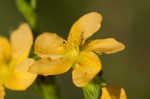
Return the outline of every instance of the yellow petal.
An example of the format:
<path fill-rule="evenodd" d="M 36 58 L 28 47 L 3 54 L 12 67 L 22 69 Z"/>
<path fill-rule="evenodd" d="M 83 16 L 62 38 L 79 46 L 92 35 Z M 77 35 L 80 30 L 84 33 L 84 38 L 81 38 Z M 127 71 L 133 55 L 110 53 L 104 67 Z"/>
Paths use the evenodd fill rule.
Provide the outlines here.
<path fill-rule="evenodd" d="M 1 64 L 10 60 L 11 56 L 11 50 L 9 40 L 8 42 L 7 38 L 0 36 L 0 64 Z"/>
<path fill-rule="evenodd" d="M 62 54 L 64 51 L 64 39 L 63 39 L 54 33 L 43 33 L 39 36 L 38 36 L 35 42 L 35 54 L 36 52 L 39 56 L 43 57 L 41 56 L 53 56 L 51 57 L 56 56 L 57 58 L 58 54 Z"/>
<path fill-rule="evenodd" d="M 120 86 L 109 86 L 102 88 L 102 95 L 100 99 L 127 99 L 127 97 L 126 93 L 124 89 L 119 87 Z"/>
<path fill-rule="evenodd" d="M 0 83 L 4 83 L 7 79 L 9 75 L 9 69 L 8 65 L 4 64 L 0 64 Z"/>
<path fill-rule="evenodd" d="M 69 35 L 68 40 L 71 44 L 78 45 L 81 43 L 82 40 L 83 42 L 88 38 L 94 34 L 94 33 L 100 29 L 102 20 L 102 16 L 98 13 L 96 12 L 92 12 L 87 14 L 86 14 L 77 20 L 73 25 L 70 31 Z"/>
<path fill-rule="evenodd" d="M 106 54 L 110 54 L 118 52 L 123 50 L 124 48 L 125 50 L 125 45 L 118 41 L 113 38 L 108 38 L 104 39 L 99 39 L 91 41 L 86 47 L 86 50 L 98 52 L 96 53 L 102 53 L 102 52 Z"/>
<path fill-rule="evenodd" d="M 11 43 L 12 49 L 13 59 L 17 61 L 17 63 L 19 63 L 23 61 L 24 59 L 28 57 L 30 50 L 30 49 L 32 46 L 33 41 L 33 37 L 32 32 L 28 24 L 24 23 L 25 24 L 21 24 L 16 30 L 12 32 L 11 37 Z"/>
<path fill-rule="evenodd" d="M 27 59 L 25 60 L 20 64 L 17 66 L 16 67 L 14 71 L 13 70 L 11 75 L 10 73 L 10 76 L 6 82 L 5 81 L 5 86 L 10 89 L 15 90 L 25 90 L 27 88 L 33 83 L 37 76 L 36 74 L 31 74 L 33 73 L 28 72 L 29 67 L 33 64 L 34 60 L 30 59 Z"/>
<path fill-rule="evenodd" d="M 47 76 L 48 75 L 54 75 L 61 74 L 68 71 L 71 67 L 72 63 L 69 59 L 59 58 L 61 59 L 55 59 L 53 60 L 49 58 L 43 58 L 39 60 L 33 64 L 29 70 L 30 72 L 39 74 Z"/>
<path fill-rule="evenodd" d="M 97 75 L 100 71 L 102 69 L 101 62 L 98 56 L 92 52 L 82 52 L 78 61 L 77 64 L 76 64 L 74 69 L 72 73 L 73 79 L 74 84 L 79 87 L 83 87 Z"/>
<path fill-rule="evenodd" d="M 0 86 L 0 99 L 4 99 L 5 93 L 4 87 L 1 85 Z"/>

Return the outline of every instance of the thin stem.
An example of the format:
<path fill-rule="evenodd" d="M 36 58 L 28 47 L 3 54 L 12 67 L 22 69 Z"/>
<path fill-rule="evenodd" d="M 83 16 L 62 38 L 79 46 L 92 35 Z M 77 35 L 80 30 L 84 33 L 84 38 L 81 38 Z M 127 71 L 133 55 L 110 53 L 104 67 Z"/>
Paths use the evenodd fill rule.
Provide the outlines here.
<path fill-rule="evenodd" d="M 26 1 L 28 0 L 16 0 L 16 4 L 18 9 L 23 16 L 24 16 L 26 20 L 30 25 L 34 32 L 37 28 L 37 14 L 34 7 L 36 7 L 36 2 L 37 4 L 36 0 L 32 0 L 34 1 L 30 0 L 34 3 L 31 5 Z"/>
<path fill-rule="evenodd" d="M 57 89 L 59 89 L 55 81 L 55 77 L 51 76 L 47 77 L 41 76 L 39 76 L 36 82 L 36 87 L 39 93 L 46 99 L 59 99 L 60 98 L 59 94 L 59 90 Z"/>
<path fill-rule="evenodd" d="M 31 0 L 31 5 L 33 9 L 36 9 L 37 4 L 37 0 Z"/>

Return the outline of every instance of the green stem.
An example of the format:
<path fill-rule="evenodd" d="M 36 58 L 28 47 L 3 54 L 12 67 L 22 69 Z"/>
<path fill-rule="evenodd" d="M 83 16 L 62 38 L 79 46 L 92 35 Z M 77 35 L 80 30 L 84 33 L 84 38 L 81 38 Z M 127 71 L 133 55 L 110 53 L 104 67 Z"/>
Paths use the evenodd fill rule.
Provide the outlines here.
<path fill-rule="evenodd" d="M 23 16 L 24 16 L 26 20 L 30 25 L 34 32 L 37 28 L 37 14 L 35 10 L 37 9 L 35 9 L 36 7 L 36 0 L 30 0 L 31 2 L 30 3 L 26 0 L 16 0 L 16 4 L 18 9 Z"/>
<path fill-rule="evenodd" d="M 100 99 L 101 93 L 102 95 L 101 88 L 103 87 L 107 85 L 107 84 L 104 80 L 102 76 L 102 72 L 98 75 L 90 82 L 84 87 L 82 88 L 85 99 Z"/>
<path fill-rule="evenodd" d="M 26 20 L 30 25 L 34 34 L 33 33 L 34 37 L 35 39 L 38 34 L 40 32 L 38 31 L 37 16 L 36 10 L 37 6 L 37 0 L 16 0 L 16 4 L 18 9 L 23 16 L 24 16 Z M 38 76 L 37 80 L 35 84 L 37 85 L 35 89 L 38 90 L 36 91 L 40 93 L 38 94 L 40 94 L 46 99 L 60 99 L 59 92 L 59 91 L 56 84 L 55 79 L 54 77 L 50 77 Z M 31 57 L 36 60 L 40 59 L 40 57 L 34 54 L 32 49 L 31 53 Z"/>
<path fill-rule="evenodd" d="M 33 9 L 36 9 L 37 1 L 38 0 L 31 0 L 31 5 Z"/>
<path fill-rule="evenodd" d="M 55 81 L 55 77 L 50 76 L 48 77 L 39 76 L 36 82 L 36 88 L 38 93 L 39 91 L 39 95 L 40 94 L 46 99 L 60 99 L 59 92 L 57 85 Z"/>

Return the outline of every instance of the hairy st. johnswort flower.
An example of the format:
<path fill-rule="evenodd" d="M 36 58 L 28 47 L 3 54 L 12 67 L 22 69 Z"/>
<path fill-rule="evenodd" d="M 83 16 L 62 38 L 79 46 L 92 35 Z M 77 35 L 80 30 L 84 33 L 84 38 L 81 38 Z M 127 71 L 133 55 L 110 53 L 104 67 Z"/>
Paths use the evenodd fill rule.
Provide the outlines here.
<path fill-rule="evenodd" d="M 126 93 L 124 89 L 119 87 L 120 86 L 107 86 L 103 88 L 102 89 L 102 97 L 101 95 L 100 99 L 127 99 Z"/>
<path fill-rule="evenodd" d="M 5 94 L 4 90 L 4 86 L 5 87 L 12 90 L 24 90 L 32 84 L 35 79 L 37 75 L 35 74 L 29 73 L 28 70 L 29 66 L 34 62 L 34 60 L 27 58 L 30 52 L 30 48 L 31 48 L 33 42 L 33 38 L 32 33 L 28 25 L 29 24 L 23 23 L 25 24 L 20 25 L 20 27 L 11 33 L 10 43 L 7 39 L 7 38 L 0 36 L 0 99 L 3 99 Z"/>
<path fill-rule="evenodd" d="M 37 38 L 35 42 L 35 53 L 42 57 L 41 59 L 37 61 L 31 66 L 29 70 L 30 72 L 39 74 L 47 76 L 48 75 L 54 75 L 61 74 L 69 70 L 72 65 L 73 69 L 72 76 L 74 84 L 79 87 L 83 87 L 84 86 L 91 80 L 102 70 L 101 61 L 97 55 L 94 53 L 104 53 L 109 54 L 117 52 L 122 50 L 126 47 L 124 45 L 113 38 L 99 39 L 93 40 L 87 43 L 84 42 L 90 37 L 97 31 L 101 28 L 102 17 L 99 13 L 95 12 L 91 12 L 83 16 L 73 25 L 71 29 L 67 40 L 65 40 L 54 33 L 43 33 L 39 36 Z"/>

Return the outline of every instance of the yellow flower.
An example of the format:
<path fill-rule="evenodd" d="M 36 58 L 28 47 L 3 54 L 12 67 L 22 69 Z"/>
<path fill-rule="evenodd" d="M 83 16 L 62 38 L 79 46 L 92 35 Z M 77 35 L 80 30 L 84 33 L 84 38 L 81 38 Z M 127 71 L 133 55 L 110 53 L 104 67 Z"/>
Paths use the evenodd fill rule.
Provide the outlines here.
<path fill-rule="evenodd" d="M 109 86 L 102 88 L 102 95 L 100 99 L 127 99 L 127 97 L 126 93 L 124 89 L 119 87 L 120 86 Z"/>
<path fill-rule="evenodd" d="M 24 90 L 32 84 L 32 83 L 35 79 L 37 75 L 29 73 L 28 70 L 29 66 L 34 62 L 34 60 L 27 58 L 30 52 L 30 49 L 32 45 L 33 41 L 32 33 L 28 25 L 28 24 L 23 23 L 25 24 L 20 25 L 20 27 L 11 33 L 10 43 L 7 39 L 7 38 L 0 36 L 0 99 L 3 99 L 5 94 L 3 86 L 4 87 L 5 87 L 12 90 Z"/>
<path fill-rule="evenodd" d="M 88 42 L 90 43 L 85 43 L 86 40 L 90 37 L 97 31 L 101 28 L 102 17 L 99 13 L 95 12 L 91 12 L 81 17 L 72 27 L 69 34 L 67 41 L 60 37 L 54 33 L 43 33 L 39 36 L 37 38 L 35 42 L 35 53 L 42 57 L 41 59 L 37 61 L 31 66 L 29 70 L 30 72 L 39 74 L 47 76 L 48 75 L 54 75 L 61 74 L 69 70 L 72 65 L 73 69 L 72 76 L 74 84 L 79 87 L 83 87 L 84 86 L 91 80 L 102 70 L 101 61 L 99 58 L 95 53 L 104 53 L 108 54 L 117 52 L 122 50 L 126 47 L 121 43 L 112 38 L 103 39 L 99 39 Z"/>

